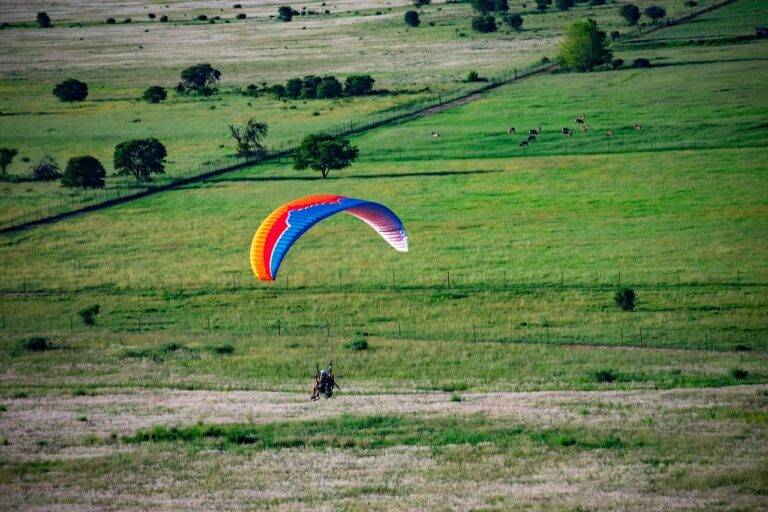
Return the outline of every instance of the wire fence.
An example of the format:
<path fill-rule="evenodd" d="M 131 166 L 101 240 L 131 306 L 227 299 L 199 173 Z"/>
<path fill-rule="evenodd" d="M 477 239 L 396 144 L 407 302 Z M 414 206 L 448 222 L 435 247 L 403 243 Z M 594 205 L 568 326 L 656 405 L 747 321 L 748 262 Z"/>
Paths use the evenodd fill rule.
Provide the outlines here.
<path fill-rule="evenodd" d="M 649 25 L 635 25 L 623 33 L 620 33 L 616 41 L 622 41 L 636 38 L 662 29 L 684 24 L 701 15 L 720 8 L 735 2 L 737 0 L 721 0 L 711 4 L 703 6 L 697 9 L 691 9 L 688 14 L 672 18 L 668 18 L 655 24 Z"/>

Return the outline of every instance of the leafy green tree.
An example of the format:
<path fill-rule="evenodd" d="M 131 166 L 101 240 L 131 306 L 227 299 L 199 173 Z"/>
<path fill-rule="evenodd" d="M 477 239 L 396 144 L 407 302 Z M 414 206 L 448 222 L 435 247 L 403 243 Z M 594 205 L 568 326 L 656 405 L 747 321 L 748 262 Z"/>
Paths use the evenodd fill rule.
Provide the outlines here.
<path fill-rule="evenodd" d="M 324 99 L 331 99 L 340 97 L 344 91 L 342 85 L 334 76 L 325 76 L 317 86 L 316 93 L 317 98 Z"/>
<path fill-rule="evenodd" d="M 151 86 L 145 90 L 142 97 L 146 101 L 150 103 L 159 103 L 163 101 L 167 98 L 167 94 L 166 89 L 160 86 Z"/>
<path fill-rule="evenodd" d="M 229 123 L 230 136 L 234 139 L 237 153 L 242 156 L 246 156 L 263 153 L 266 150 L 262 143 L 263 138 L 267 135 L 268 129 L 268 125 L 262 122 L 258 122 L 251 117 L 244 126 L 239 127 Z"/>
<path fill-rule="evenodd" d="M 619 10 L 619 14 L 626 20 L 629 25 L 636 25 L 639 20 L 641 15 L 640 10 L 636 5 L 630 4 L 623 4 Z"/>
<path fill-rule="evenodd" d="M 602 64 L 610 62 L 612 54 L 607 47 L 606 33 L 601 31 L 594 20 L 589 19 L 575 22 L 568 26 L 565 31 L 563 40 L 559 48 L 557 60 L 561 67 L 568 70 L 586 71 Z"/>
<path fill-rule="evenodd" d="M 568 10 L 573 7 L 574 7 L 575 3 L 575 0 L 555 0 L 555 5 L 559 10 L 563 11 Z"/>
<path fill-rule="evenodd" d="M 345 93 L 349 96 L 361 96 L 370 94 L 376 81 L 369 75 L 349 75 L 345 81 Z"/>
<path fill-rule="evenodd" d="M 301 95 L 302 90 L 303 86 L 303 81 L 299 78 L 294 78 L 288 80 L 285 87 L 285 96 L 291 99 L 298 99 Z"/>
<path fill-rule="evenodd" d="M 52 181 L 60 178 L 62 175 L 61 171 L 56 161 L 51 156 L 43 156 L 39 161 L 32 166 L 31 170 L 32 178 L 37 181 Z"/>
<path fill-rule="evenodd" d="M 8 148 L 4 147 L 0 149 L 0 178 L 5 179 L 9 176 L 7 170 L 11 164 L 13 160 L 18 153 L 18 150 L 14 148 Z"/>
<path fill-rule="evenodd" d="M 221 72 L 205 62 L 188 67 L 182 71 L 180 84 L 183 90 L 189 90 L 206 94 L 210 93 L 211 89 L 221 78 Z"/>
<path fill-rule="evenodd" d="M 76 79 L 67 79 L 55 86 L 52 92 L 61 102 L 76 102 L 85 100 L 88 95 L 88 88 L 87 84 Z"/>
<path fill-rule="evenodd" d="M 119 175 L 133 175 L 137 181 L 152 181 L 152 174 L 164 174 L 165 159 L 167 152 L 164 145 L 154 138 L 127 141 L 119 144 L 115 148 L 113 160 L 113 164 Z"/>
<path fill-rule="evenodd" d="M 351 145 L 348 140 L 325 134 L 310 134 L 305 137 L 300 146 L 294 154 L 293 165 L 296 170 L 303 170 L 308 168 L 320 172 L 325 179 L 331 170 L 340 170 L 349 166 L 358 156 L 358 148 Z"/>
<path fill-rule="evenodd" d="M 420 23 L 419 13 L 413 10 L 410 10 L 405 13 L 404 18 L 405 23 L 409 26 L 414 27 L 419 27 Z"/>
<path fill-rule="evenodd" d="M 278 19 L 279 19 L 285 22 L 289 22 L 293 19 L 294 9 L 288 6 L 281 6 L 278 10 Z"/>
<path fill-rule="evenodd" d="M 518 31 L 522 30 L 523 22 L 523 17 L 519 14 L 509 14 L 504 16 L 504 20 L 513 30 Z"/>
<path fill-rule="evenodd" d="M 472 19 L 472 29 L 478 32 L 484 33 L 488 33 L 495 32 L 497 28 L 495 17 L 491 15 L 487 14 L 485 15 L 477 16 Z"/>
<path fill-rule="evenodd" d="M 494 0 L 471 0 L 470 2 L 473 8 L 478 12 L 482 14 L 487 14 L 495 10 L 495 4 Z"/>
<path fill-rule="evenodd" d="M 51 19 L 46 12 L 38 12 L 36 16 L 36 21 L 39 28 L 49 28 L 53 27 Z"/>
<path fill-rule="evenodd" d="M 99 188 L 103 188 L 105 184 L 106 171 L 100 162 L 95 158 L 91 156 L 81 156 L 68 159 L 61 181 L 62 185 L 66 187 Z"/>
<path fill-rule="evenodd" d="M 654 23 L 656 23 L 662 18 L 666 17 L 666 10 L 662 7 L 655 5 L 653 5 L 646 8 L 643 12 L 647 17 L 651 18 Z"/>

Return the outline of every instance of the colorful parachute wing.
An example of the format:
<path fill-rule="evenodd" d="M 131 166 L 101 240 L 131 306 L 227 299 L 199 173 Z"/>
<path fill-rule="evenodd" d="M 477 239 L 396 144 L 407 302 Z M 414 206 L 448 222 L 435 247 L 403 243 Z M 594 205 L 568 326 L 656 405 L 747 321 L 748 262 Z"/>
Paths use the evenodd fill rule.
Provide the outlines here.
<path fill-rule="evenodd" d="M 250 255 L 251 266 L 256 277 L 263 281 L 275 280 L 281 263 L 293 244 L 307 231 L 316 224 L 326 218 L 340 212 L 345 212 L 354 216 L 365 222 L 375 230 L 397 251 L 404 252 L 408 251 L 408 239 L 403 223 L 390 209 L 379 203 L 337 195 L 312 195 L 286 203 L 275 210 L 265 219 L 257 230 L 252 241 Z"/>

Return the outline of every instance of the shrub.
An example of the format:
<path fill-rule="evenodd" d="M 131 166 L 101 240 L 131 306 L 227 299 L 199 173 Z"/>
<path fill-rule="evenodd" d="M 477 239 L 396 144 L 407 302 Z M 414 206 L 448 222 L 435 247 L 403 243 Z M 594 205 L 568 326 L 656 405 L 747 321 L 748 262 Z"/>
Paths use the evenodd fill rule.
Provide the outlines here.
<path fill-rule="evenodd" d="M 260 93 L 260 90 L 258 86 L 254 84 L 250 84 L 241 90 L 241 94 L 248 97 L 259 97 Z"/>
<path fill-rule="evenodd" d="M 417 27 L 420 25 L 420 21 L 419 14 L 413 10 L 408 10 L 404 15 L 404 20 L 407 25 L 411 27 Z"/>
<path fill-rule="evenodd" d="M 507 12 L 509 9 L 508 0 L 494 0 L 494 11 L 499 12 Z"/>
<path fill-rule="evenodd" d="M 618 31 L 615 30 L 610 33 L 610 37 L 612 41 L 616 41 L 620 39 L 621 37 L 621 35 L 619 31 Z"/>
<path fill-rule="evenodd" d="M 196 18 L 197 21 L 208 21 L 208 16 L 203 14 L 202 15 L 198 15 Z"/>
<path fill-rule="evenodd" d="M 534 0 L 536 1 L 537 9 L 540 11 L 544 11 L 548 8 L 548 4 L 549 4 L 548 0 Z"/>
<path fill-rule="evenodd" d="M 148 13 L 148 18 L 152 20 L 154 20 L 156 18 L 156 14 L 152 13 Z"/>
<path fill-rule="evenodd" d="M 476 11 L 477 11 L 481 14 L 487 14 L 491 12 L 507 12 L 509 9 L 508 0 L 471 0 L 470 2 Z"/>
<path fill-rule="evenodd" d="M 303 81 L 299 78 L 294 78 L 287 81 L 285 87 L 285 96 L 292 99 L 297 99 L 301 96 L 303 85 Z"/>
<path fill-rule="evenodd" d="M 290 22 L 294 14 L 294 9 L 288 6 L 281 6 L 278 10 L 278 18 L 284 22 Z"/>
<path fill-rule="evenodd" d="M 462 396 L 455 392 L 451 394 L 450 401 L 453 402 L 461 402 L 462 400 Z"/>
<path fill-rule="evenodd" d="M 240 20 L 248 18 L 246 17 L 248 16 L 244 13 L 239 13 L 236 15 L 236 19 L 240 19 Z"/>
<path fill-rule="evenodd" d="M 31 171 L 32 178 L 37 181 L 52 181 L 60 178 L 62 175 L 60 168 L 55 160 L 49 156 L 43 156 L 36 164 L 32 166 Z"/>
<path fill-rule="evenodd" d="M 104 178 L 106 177 L 105 169 L 97 159 L 91 156 L 72 157 L 68 161 L 61 180 L 62 185 L 66 187 L 99 188 L 103 188 L 105 184 Z"/>
<path fill-rule="evenodd" d="M 479 16 L 473 18 L 471 23 L 472 29 L 476 31 L 476 32 L 487 33 L 495 32 L 497 28 L 496 21 L 493 15 L 486 14 Z"/>
<path fill-rule="evenodd" d="M 590 0 L 590 5 L 593 6 L 601 6 L 606 4 L 606 0 Z"/>
<path fill-rule="evenodd" d="M 39 28 L 49 28 L 53 26 L 51 19 L 46 12 L 38 12 L 36 16 L 36 21 Z"/>
<path fill-rule="evenodd" d="M 165 23 L 169 21 L 169 19 L 167 15 L 162 15 L 159 19 L 160 22 Z"/>
<path fill-rule="evenodd" d="M 110 17 L 106 19 L 106 23 L 109 24 L 115 24 L 117 19 Z"/>
<path fill-rule="evenodd" d="M 558 62 L 565 70 L 572 70 L 585 71 L 609 62 L 612 56 L 607 47 L 606 34 L 600 30 L 593 19 L 571 23 L 567 28 L 558 51 Z"/>
<path fill-rule="evenodd" d="M 242 4 L 237 3 L 233 5 L 234 10 L 235 9 L 239 9 L 242 8 Z"/>
<path fill-rule="evenodd" d="M 635 68 L 650 68 L 651 64 L 649 60 L 645 58 L 638 58 L 633 61 L 632 67 Z"/>
<path fill-rule="evenodd" d="M 595 371 L 594 376 L 595 380 L 600 383 L 610 383 L 616 381 L 618 376 L 611 370 L 600 370 L 596 372 Z"/>
<path fill-rule="evenodd" d="M 623 288 L 616 291 L 614 298 L 616 305 L 625 311 L 633 311 L 635 307 L 635 303 L 636 297 L 634 290 L 630 288 Z"/>
<path fill-rule="evenodd" d="M 640 11 L 638 7 L 632 4 L 623 4 L 619 10 L 619 14 L 626 20 L 629 25 L 636 25 L 640 18 Z"/>
<path fill-rule="evenodd" d="M 643 12 L 647 17 L 651 18 L 654 23 L 656 23 L 662 18 L 666 17 L 666 10 L 662 7 L 655 5 L 653 5 L 646 8 Z"/>
<path fill-rule="evenodd" d="M 749 374 L 750 373 L 746 370 L 741 368 L 735 368 L 731 370 L 730 371 L 730 375 L 735 379 L 740 380 L 744 380 L 748 378 Z"/>
<path fill-rule="evenodd" d="M 163 174 L 165 161 L 167 154 L 165 146 L 154 138 L 127 141 L 119 144 L 115 148 L 113 160 L 114 167 L 119 175 L 133 175 L 137 181 L 152 181 L 152 174 Z"/>
<path fill-rule="evenodd" d="M 100 311 L 100 305 L 94 304 L 79 311 L 78 313 L 84 325 L 91 326 L 95 325 L 96 319 Z"/>
<path fill-rule="evenodd" d="M 286 91 L 286 87 L 280 84 L 276 84 L 271 86 L 266 90 L 270 93 L 273 94 L 276 98 L 280 99 L 286 97 L 287 93 Z"/>
<path fill-rule="evenodd" d="M 555 0 L 555 5 L 559 10 L 563 11 L 568 10 L 573 7 L 574 7 L 575 3 L 575 0 Z"/>
<path fill-rule="evenodd" d="M 230 344 L 220 344 L 222 345 L 217 345 L 209 347 L 209 350 L 213 353 L 219 355 L 232 355 L 235 351 L 235 347 Z"/>
<path fill-rule="evenodd" d="M 745 352 L 750 351 L 753 349 L 751 347 L 743 344 L 738 344 L 734 346 L 733 350 L 737 352 Z"/>
<path fill-rule="evenodd" d="M 361 96 L 370 94 L 376 81 L 369 75 L 349 75 L 345 81 L 345 93 L 350 96 Z"/>
<path fill-rule="evenodd" d="M 72 102 L 83 101 L 88 95 L 88 88 L 87 84 L 75 79 L 68 79 L 55 86 L 52 92 L 61 102 Z"/>
<path fill-rule="evenodd" d="M 342 85 L 334 76 L 325 76 L 317 86 L 316 93 L 317 98 L 326 99 L 338 98 L 342 95 L 343 89 Z"/>
<path fill-rule="evenodd" d="M 431 0 L 413 0 L 413 5 L 416 7 L 422 7 L 426 5 L 430 5 L 431 4 Z"/>
<path fill-rule="evenodd" d="M 613 69 L 620 69 L 624 64 L 624 60 L 619 58 L 618 58 L 611 60 L 611 65 Z"/>
<path fill-rule="evenodd" d="M 465 81 L 469 83 L 480 82 L 486 82 L 489 80 L 488 79 L 480 76 L 476 71 L 473 70 L 469 72 Z"/>
<path fill-rule="evenodd" d="M 304 99 L 313 99 L 317 98 L 317 89 L 318 85 L 322 82 L 322 78 L 318 76 L 312 75 L 308 75 L 303 78 L 302 82 L 302 86 L 301 90 L 300 97 Z"/>
<path fill-rule="evenodd" d="M 132 19 L 130 18 L 125 18 L 123 21 L 124 24 L 130 24 L 132 21 Z"/>
<path fill-rule="evenodd" d="M 52 350 L 57 347 L 47 339 L 49 338 L 41 337 L 31 337 L 19 340 L 19 346 L 24 350 L 28 352 L 40 352 L 45 351 Z"/>
<path fill-rule="evenodd" d="M 368 350 L 369 346 L 368 342 L 363 336 L 359 336 L 354 339 L 345 346 L 349 349 L 356 351 L 361 351 Z"/>
<path fill-rule="evenodd" d="M 144 91 L 142 98 L 149 103 L 155 104 L 164 101 L 167 97 L 167 93 L 166 89 L 160 86 L 151 86 Z"/>
<path fill-rule="evenodd" d="M 504 16 L 504 20 L 513 30 L 518 31 L 522 30 L 523 22 L 523 17 L 519 14 L 512 14 Z"/>
<path fill-rule="evenodd" d="M 18 153 L 18 150 L 14 148 L 4 148 L 0 148 L 0 175 L 3 179 L 7 179 L 8 175 L 7 170 L 10 165 L 15 157 Z"/>

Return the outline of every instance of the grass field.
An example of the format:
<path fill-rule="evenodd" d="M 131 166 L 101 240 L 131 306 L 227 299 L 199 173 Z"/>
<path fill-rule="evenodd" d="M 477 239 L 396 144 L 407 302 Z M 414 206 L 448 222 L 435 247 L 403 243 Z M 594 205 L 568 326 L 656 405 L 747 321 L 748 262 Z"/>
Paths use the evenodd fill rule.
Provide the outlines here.
<path fill-rule="evenodd" d="M 616 57 L 651 59 L 652 68 L 588 73 L 547 73 L 495 89 L 465 104 L 352 136 L 360 161 L 325 180 L 281 162 L 266 163 L 113 207 L 0 238 L 0 503 L 4 509 L 145 510 L 759 510 L 768 508 L 768 386 L 768 223 L 766 41 L 726 39 L 751 34 L 768 12 L 760 1 L 741 0 L 689 23 L 615 45 Z M 243 6 L 254 20 L 202 26 L 184 19 L 220 7 L 211 3 L 170 2 L 173 21 L 167 28 L 141 20 L 142 2 L 74 9 L 66 2 L 47 8 L 62 30 L 108 31 L 178 30 L 179 52 L 194 52 L 193 31 L 223 30 L 211 54 L 226 53 L 239 31 L 253 29 L 276 45 L 278 29 L 286 25 L 285 44 L 302 44 L 291 38 L 367 34 L 359 46 L 338 46 L 323 60 L 302 60 L 289 73 L 344 71 L 337 63 L 385 62 L 367 58 L 379 44 L 402 42 L 409 58 L 429 54 L 419 66 L 379 68 L 383 87 L 416 91 L 429 79 L 445 90 L 470 67 L 464 58 L 435 54 L 440 45 L 475 55 L 485 73 L 549 53 L 566 21 L 592 13 L 605 28 L 620 27 L 615 5 L 527 15 L 522 34 L 460 37 L 468 6 L 442 3 L 425 8 L 425 33 L 404 32 L 400 22 L 406 3 L 328 2 L 332 15 L 277 25 L 270 2 Z M 140 135 L 149 125 L 188 156 L 174 160 L 174 169 L 228 152 L 220 125 L 247 112 L 232 88 L 252 81 L 248 66 L 276 78 L 264 60 L 225 60 L 230 81 L 212 101 L 175 98 L 156 109 L 130 100 L 140 89 L 125 78 L 147 58 L 128 51 L 122 69 L 93 68 L 69 53 L 72 69 L 110 79 L 83 107 L 61 107 L 46 96 L 48 84 L 31 85 L 25 68 L 0 78 L 2 115 L 0 142 L 39 149 L 34 111 L 53 129 L 52 146 L 109 155 L 114 139 Z M 305 235 L 283 263 L 276 283 L 255 282 L 248 264 L 249 241 L 262 218 L 285 201 L 314 193 L 334 193 L 386 203 L 404 220 L 411 251 L 398 255 L 366 226 L 348 215 L 330 218 Z M 422 92 L 343 101 L 296 103 L 297 109 L 260 97 L 251 107 L 274 123 L 274 142 L 427 94 Z M 55 185 L 3 184 L 2 216 L 62 197 Z M 307 401 L 313 367 L 332 358 L 342 388 L 335 400 Z M 0 18 L 14 23 L 0 37 L 29 41 L 39 30 L 18 24 L 30 17 L 21 7 L 1 7 Z M 615 307 L 613 295 L 622 286 L 633 287 L 639 300 L 633 313 Z M 102 308 L 94 326 L 84 326 L 77 312 L 94 303 Z M 135 18 L 131 26 L 99 24 L 107 11 Z M 82 114 L 82 137 L 72 140 L 63 128 Z M 150 58 L 159 73 L 170 80 L 179 69 Z M 529 129 L 541 126 L 538 141 L 519 147 Z M 682 2 L 662 2 L 673 16 L 686 13 Z M 37 351 L 25 347 L 34 336 L 46 338 Z M 578 114 L 586 114 L 587 132 L 575 128 Z M 370 346 L 356 351 L 349 342 L 362 337 Z M 560 132 L 566 125 L 576 132 L 567 140 Z M 41 65 L 45 77 L 59 72 Z"/>

